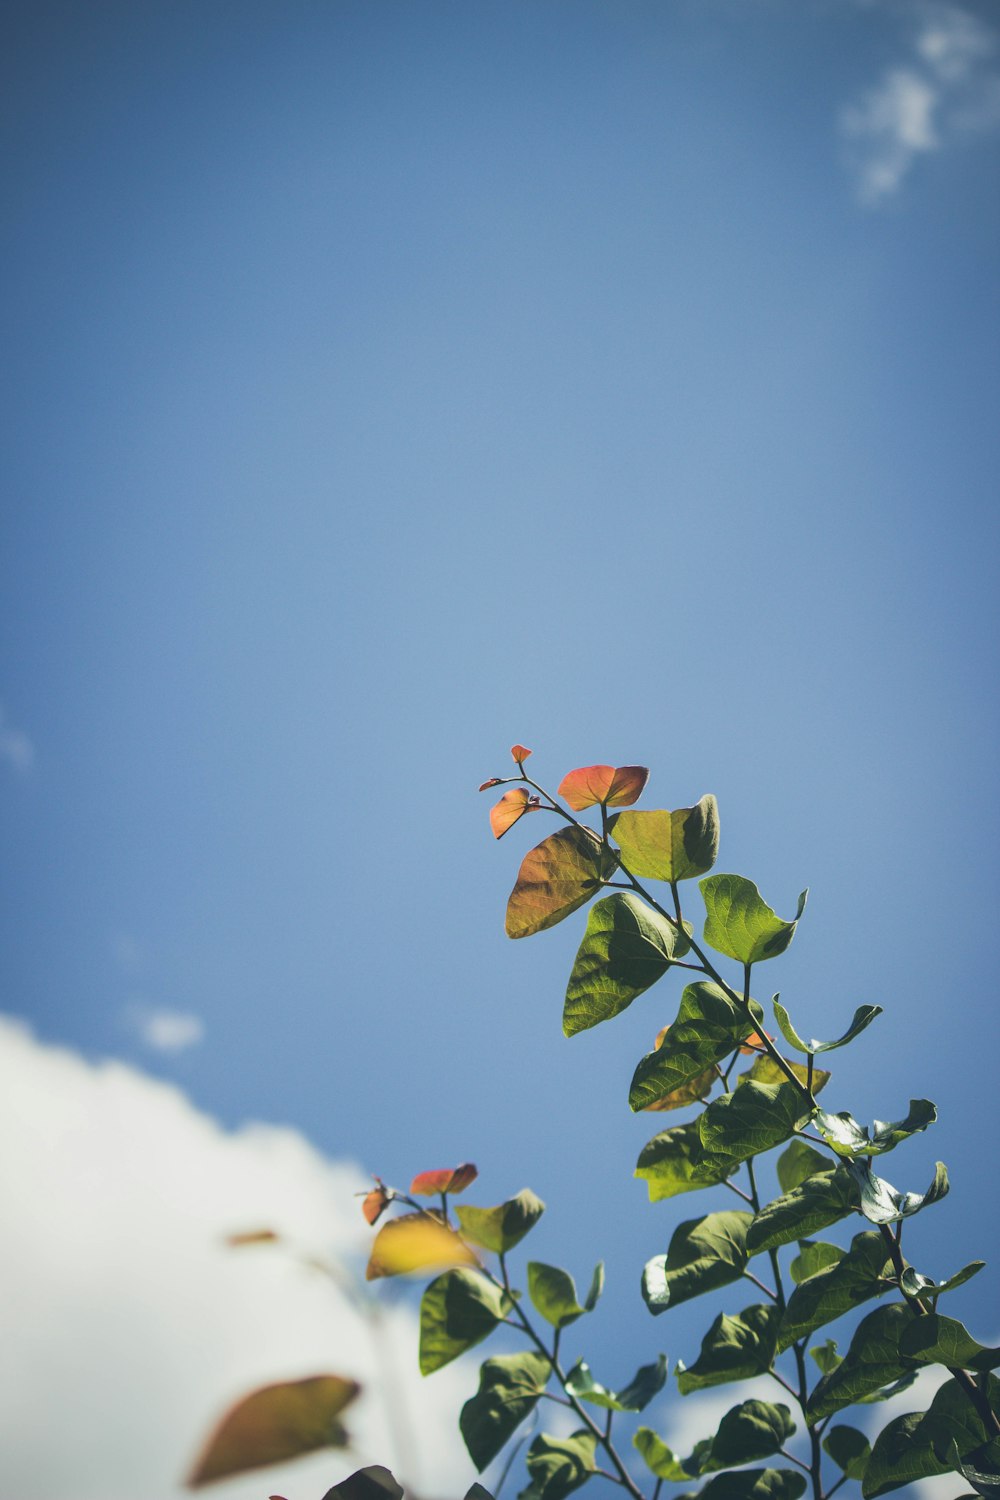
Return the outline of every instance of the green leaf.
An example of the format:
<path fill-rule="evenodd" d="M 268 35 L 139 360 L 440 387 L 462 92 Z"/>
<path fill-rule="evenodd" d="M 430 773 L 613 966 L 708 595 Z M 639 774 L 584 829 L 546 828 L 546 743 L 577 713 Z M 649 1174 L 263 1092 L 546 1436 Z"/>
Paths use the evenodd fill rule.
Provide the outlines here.
<path fill-rule="evenodd" d="M 543 1433 L 534 1438 L 526 1456 L 526 1463 L 532 1483 L 519 1495 L 519 1500 L 558 1500 L 586 1482 L 595 1469 L 596 1437 L 587 1430 L 580 1430 L 567 1438 L 559 1439 Z"/>
<path fill-rule="evenodd" d="M 590 899 L 612 873 L 617 860 L 591 831 L 579 824 L 558 830 L 526 854 L 507 905 L 506 932 L 510 938 L 521 938 L 552 927 Z"/>
<path fill-rule="evenodd" d="M 635 1070 L 629 1097 L 630 1107 L 635 1111 L 645 1109 L 694 1079 L 708 1068 L 731 1054 L 762 1020 L 761 1008 L 752 1002 L 752 1020 L 748 1020 L 741 1004 L 712 982 L 698 982 L 685 987 L 677 1017 L 660 1046 L 643 1058 Z"/>
<path fill-rule="evenodd" d="M 371 1465 L 356 1471 L 327 1491 L 322 1500 L 403 1500 L 404 1491 L 387 1468 L 380 1465 Z"/>
<path fill-rule="evenodd" d="M 969 1334 L 964 1325 L 954 1319 L 935 1313 L 917 1319 L 901 1338 L 900 1351 L 903 1355 L 922 1364 L 938 1363 L 956 1369 L 984 1372 L 1000 1367 L 1000 1349 L 983 1346 Z"/>
<path fill-rule="evenodd" d="M 779 1451 L 796 1430 L 789 1408 L 783 1404 L 776 1404 L 754 1399 L 745 1401 L 733 1408 L 722 1418 L 715 1436 L 712 1440 L 708 1460 L 700 1469 L 704 1473 L 765 1458 Z"/>
<path fill-rule="evenodd" d="M 477 1482 L 474 1482 L 464 1496 L 464 1500 L 494 1500 L 494 1497 L 481 1485 Z"/>
<path fill-rule="evenodd" d="M 812 1175 L 829 1170 L 831 1165 L 829 1158 L 802 1140 L 797 1138 L 792 1140 L 776 1162 L 776 1170 L 781 1191 L 787 1194 Z"/>
<path fill-rule="evenodd" d="M 919 1433 L 925 1413 L 915 1412 L 894 1418 L 884 1427 L 875 1440 L 863 1479 L 863 1494 L 866 1500 L 870 1500 L 917 1480 L 947 1472 L 950 1466 L 936 1457 L 930 1443 L 921 1439 Z"/>
<path fill-rule="evenodd" d="M 845 1253 L 843 1248 L 827 1242 L 817 1241 L 801 1241 L 800 1246 L 800 1254 L 790 1262 L 790 1272 L 793 1280 L 799 1284 L 832 1265 L 836 1265 L 843 1257 Z"/>
<path fill-rule="evenodd" d="M 637 1449 L 652 1473 L 657 1477 L 677 1482 L 681 1482 L 692 1477 L 672 1451 L 652 1429 L 640 1426 L 633 1437 L 633 1445 Z"/>
<path fill-rule="evenodd" d="M 906 1303 L 896 1303 L 873 1311 L 858 1324 L 845 1357 L 835 1370 L 821 1378 L 808 1401 L 807 1419 L 811 1424 L 911 1373 L 907 1368 L 909 1361 L 900 1352 L 900 1340 L 917 1316 Z"/>
<path fill-rule="evenodd" d="M 324 1375 L 263 1386 L 238 1401 L 225 1413 L 208 1438 L 186 1483 L 192 1488 L 328 1447 L 346 1447 L 349 1438 L 337 1418 L 361 1389 L 355 1381 L 336 1375 Z"/>
<path fill-rule="evenodd" d="M 840 1260 L 802 1282 L 789 1298 L 778 1332 L 778 1350 L 783 1350 L 872 1297 L 881 1295 L 892 1287 L 892 1268 L 882 1236 L 875 1231 L 864 1231 L 854 1236 L 850 1249 Z"/>
<path fill-rule="evenodd" d="M 699 1136 L 698 1120 L 660 1132 L 648 1142 L 639 1155 L 635 1176 L 646 1180 L 650 1201 L 657 1201 L 722 1182 L 736 1169 L 737 1164 L 726 1159 L 706 1159 Z"/>
<path fill-rule="evenodd" d="M 708 1482 L 697 1494 L 697 1500 L 799 1500 L 806 1488 L 806 1479 L 802 1473 L 785 1469 L 752 1469 L 720 1474 Z M 694 1496 L 686 1492 L 677 1500 L 694 1500 Z"/>
<path fill-rule="evenodd" d="M 993 1439 L 964 1460 L 953 1446 L 948 1456 L 952 1467 L 970 1483 L 977 1495 L 983 1496 L 987 1500 L 1000 1500 L 1000 1439 Z"/>
<path fill-rule="evenodd" d="M 767 1151 L 787 1140 L 810 1116 L 812 1111 L 797 1087 L 789 1082 L 772 1085 L 749 1081 L 730 1093 L 721 1096 L 708 1106 L 699 1119 L 699 1133 L 705 1151 L 711 1155 L 731 1158 L 736 1164 Z"/>
<path fill-rule="evenodd" d="M 870 1443 L 863 1433 L 847 1425 L 839 1425 L 828 1430 L 822 1442 L 822 1447 L 849 1479 L 861 1480 L 864 1476 L 871 1450 Z"/>
<path fill-rule="evenodd" d="M 621 852 L 623 865 L 635 876 L 669 882 L 683 880 L 706 874 L 716 862 L 719 840 L 719 817 L 715 796 L 706 795 L 693 807 L 670 811 L 660 810 L 623 812 L 608 823 Z"/>
<path fill-rule="evenodd" d="M 845 1165 L 839 1165 L 831 1170 L 811 1176 L 790 1192 L 766 1205 L 756 1216 L 748 1231 L 747 1247 L 750 1257 L 805 1237 L 840 1220 L 856 1207 L 857 1190 L 850 1172 Z"/>
<path fill-rule="evenodd" d="M 544 1211 L 545 1203 L 527 1188 L 502 1204 L 489 1208 L 479 1208 L 466 1204 L 454 1206 L 465 1239 L 495 1253 L 505 1253 L 518 1244 L 532 1228 Z"/>
<path fill-rule="evenodd" d="M 892 1222 L 914 1214 L 945 1196 L 949 1189 L 947 1170 L 942 1162 L 936 1164 L 935 1177 L 927 1191 L 923 1195 L 911 1192 L 900 1193 L 885 1180 L 874 1175 L 862 1162 L 851 1161 L 844 1163 L 857 1185 L 861 1213 L 871 1222 L 881 1224 Z"/>
<path fill-rule="evenodd" d="M 806 904 L 807 891 L 800 893 L 795 918 L 787 922 L 780 919 L 763 900 L 756 885 L 743 877 L 731 874 L 718 874 L 701 881 L 700 888 L 708 911 L 704 932 L 705 941 L 717 951 L 745 965 L 776 957 L 787 949 Z"/>
<path fill-rule="evenodd" d="M 836 1340 L 828 1339 L 821 1345 L 812 1347 L 808 1351 L 823 1375 L 831 1374 L 843 1361 L 843 1357 L 838 1354 L 838 1344 Z"/>
<path fill-rule="evenodd" d="M 815 1123 L 819 1132 L 838 1155 L 846 1157 L 867 1156 L 882 1154 L 891 1150 L 902 1141 L 925 1129 L 937 1119 L 937 1111 L 932 1102 L 920 1099 L 911 1099 L 908 1114 L 903 1120 L 894 1122 L 875 1121 L 870 1129 L 862 1126 L 847 1112 L 831 1114 L 821 1110 L 816 1115 Z"/>
<path fill-rule="evenodd" d="M 934 1299 L 940 1295 L 965 1283 L 985 1267 L 985 1262 L 976 1260 L 968 1264 L 948 1279 L 939 1283 L 909 1267 L 905 1269 L 900 1280 L 901 1289 L 906 1296 L 924 1301 Z"/>
<path fill-rule="evenodd" d="M 769 1056 L 765 1054 L 757 1057 L 751 1067 L 737 1077 L 737 1088 L 750 1081 L 771 1084 L 778 1084 L 787 1081 L 787 1073 Z M 830 1080 L 831 1074 L 827 1069 L 813 1069 L 811 1088 L 814 1097 L 818 1095 Z M 787 1064 L 798 1081 L 805 1087 L 810 1087 L 807 1067 L 801 1064 L 791 1062 Z"/>
<path fill-rule="evenodd" d="M 962 1457 L 969 1454 L 986 1442 L 988 1435 L 982 1419 L 971 1403 L 966 1392 L 954 1377 L 938 1388 L 930 1407 L 923 1417 L 920 1433 L 921 1440 L 930 1443 L 938 1459 L 945 1462 L 952 1444 L 956 1444 Z M 986 1385 L 986 1396 L 992 1411 L 1000 1412 L 1000 1380 L 989 1374 Z"/>
<path fill-rule="evenodd" d="M 481 1365 L 478 1392 L 464 1404 L 458 1421 L 469 1454 L 478 1471 L 482 1471 L 500 1451 L 517 1428 L 534 1408 L 547 1383 L 551 1370 L 551 1362 L 544 1356 L 533 1351 L 489 1358 Z"/>
<path fill-rule="evenodd" d="M 661 1354 L 655 1363 L 641 1367 L 626 1387 L 616 1394 L 596 1381 L 585 1361 L 580 1360 L 566 1378 L 566 1389 L 569 1394 L 596 1406 L 615 1411 L 637 1412 L 643 1410 L 664 1385 L 667 1377 L 666 1357 Z"/>
<path fill-rule="evenodd" d="M 592 1312 L 603 1293 L 605 1282 L 605 1267 L 603 1261 L 599 1261 L 595 1267 L 588 1292 L 583 1304 L 585 1312 Z"/>
<path fill-rule="evenodd" d="M 586 1309 L 577 1301 L 577 1292 L 573 1276 L 560 1268 L 537 1262 L 529 1262 L 527 1266 L 529 1296 L 536 1310 L 553 1326 L 558 1329 L 566 1327 L 585 1313 Z"/>
<path fill-rule="evenodd" d="M 563 1031 L 568 1037 L 618 1015 L 668 970 L 674 958 L 682 957 L 690 948 L 688 935 L 631 892 L 618 892 L 595 903 L 589 912 L 586 931 L 575 960 L 567 988 L 563 1016 Z"/>
<path fill-rule="evenodd" d="M 678 1362 L 676 1370 L 680 1394 L 686 1395 L 694 1391 L 754 1376 L 767 1370 L 773 1357 L 777 1324 L 777 1309 L 766 1305 L 752 1305 L 736 1316 L 720 1314 L 704 1338 L 698 1360 L 689 1368 Z"/>
<path fill-rule="evenodd" d="M 429 1284 L 422 1297 L 420 1312 L 419 1365 L 422 1374 L 428 1374 L 442 1367 L 489 1335 L 514 1304 L 480 1272 L 463 1267 L 443 1274 Z"/>
<path fill-rule="evenodd" d="M 657 1314 L 705 1292 L 738 1280 L 746 1266 L 746 1234 L 752 1215 L 744 1210 L 714 1212 L 701 1219 L 682 1222 L 673 1233 L 666 1256 L 653 1257 L 645 1266 L 642 1279 L 642 1294 L 651 1313 Z"/>
<path fill-rule="evenodd" d="M 794 1029 L 787 1011 L 779 1002 L 779 997 L 775 994 L 772 1003 L 778 1026 L 789 1045 L 801 1052 L 814 1055 L 836 1049 L 847 1044 L 868 1027 L 882 1012 L 882 1007 L 866 1005 L 858 1007 L 847 1030 L 841 1037 L 831 1041 L 803 1040 Z"/>

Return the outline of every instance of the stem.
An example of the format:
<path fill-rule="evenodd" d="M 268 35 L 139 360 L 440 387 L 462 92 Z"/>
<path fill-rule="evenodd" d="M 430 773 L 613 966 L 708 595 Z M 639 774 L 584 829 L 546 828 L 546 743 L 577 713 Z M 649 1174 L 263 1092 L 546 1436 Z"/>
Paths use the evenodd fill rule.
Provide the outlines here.
<path fill-rule="evenodd" d="M 744 1269 L 743 1276 L 751 1282 L 762 1292 L 773 1301 L 777 1302 L 778 1298 L 777 1293 L 768 1287 L 752 1273 Z"/>

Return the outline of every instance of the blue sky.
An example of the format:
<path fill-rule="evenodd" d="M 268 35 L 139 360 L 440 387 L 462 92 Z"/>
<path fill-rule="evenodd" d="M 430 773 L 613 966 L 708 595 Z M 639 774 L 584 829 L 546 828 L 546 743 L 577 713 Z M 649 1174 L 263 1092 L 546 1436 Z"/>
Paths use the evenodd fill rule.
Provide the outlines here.
<path fill-rule="evenodd" d="M 985 1101 L 994 1087 L 990 915 L 998 897 L 995 695 L 1000 33 L 992 5 L 719 0 L 490 4 L 104 4 L 95 10 L 45 2 L 8 8 L 3 53 L 5 367 L 2 549 L 3 1005 L 39 1038 L 173 1083 L 225 1129 L 253 1119 L 296 1128 L 323 1153 L 404 1184 L 418 1168 L 475 1158 L 490 1203 L 529 1183 L 551 1204 L 534 1250 L 583 1274 L 600 1254 L 609 1261 L 608 1310 L 581 1352 L 623 1381 L 621 1346 L 692 1358 L 705 1313 L 651 1324 L 635 1294 L 639 1268 L 685 1213 L 647 1205 L 630 1169 L 651 1128 L 624 1104 L 632 1067 L 677 1004 L 668 980 L 613 1025 L 565 1042 L 560 1002 L 583 920 L 517 945 L 503 937 L 503 902 L 537 822 L 493 845 L 477 786 L 523 741 L 543 782 L 591 760 L 652 766 L 646 806 L 682 806 L 713 790 L 723 810 L 720 867 L 750 876 L 782 915 L 809 884 L 810 910 L 772 982 L 811 1035 L 832 1034 L 862 1001 L 886 1006 L 878 1028 L 837 1059 L 835 1108 L 893 1119 L 913 1094 L 936 1099 L 942 1122 L 892 1161 L 897 1186 L 923 1188 L 938 1155 L 953 1169 L 952 1197 L 912 1230 L 933 1273 L 988 1251 L 999 1230 Z M 993 1267 L 954 1302 L 984 1336 L 996 1331 Z"/>

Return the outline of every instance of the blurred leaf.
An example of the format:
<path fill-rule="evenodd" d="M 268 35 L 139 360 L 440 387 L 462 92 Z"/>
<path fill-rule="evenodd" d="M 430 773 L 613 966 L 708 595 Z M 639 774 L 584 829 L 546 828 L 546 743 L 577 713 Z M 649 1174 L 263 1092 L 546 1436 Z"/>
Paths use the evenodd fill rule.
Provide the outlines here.
<path fill-rule="evenodd" d="M 490 811 L 490 825 L 495 838 L 499 839 L 519 820 L 522 815 L 539 807 L 539 797 L 531 796 L 525 788 L 518 787 L 507 791 Z"/>
<path fill-rule="evenodd" d="M 722 1418 L 715 1436 L 711 1441 L 707 1460 L 702 1463 L 700 1472 L 705 1473 L 766 1458 L 779 1451 L 796 1430 L 789 1407 L 754 1399 L 745 1401 L 733 1408 Z"/>
<path fill-rule="evenodd" d="M 577 954 L 567 988 L 563 1018 L 563 1031 L 568 1037 L 619 1014 L 668 970 L 673 960 L 689 951 L 688 936 L 631 892 L 620 892 L 596 902 L 589 912 L 585 936 Z"/>
<path fill-rule="evenodd" d="M 640 1427 L 633 1436 L 633 1444 L 644 1460 L 651 1472 L 657 1477 L 677 1482 L 682 1482 L 691 1476 L 674 1453 L 651 1428 Z"/>
<path fill-rule="evenodd" d="M 778 1350 L 784 1350 L 822 1326 L 849 1312 L 866 1300 L 881 1295 L 892 1288 L 892 1268 L 882 1235 L 873 1231 L 863 1231 L 854 1236 L 849 1251 L 836 1262 L 821 1270 L 799 1285 L 788 1300 L 779 1328 Z"/>
<path fill-rule="evenodd" d="M 615 858 L 589 829 L 571 825 L 552 834 L 525 855 L 507 907 L 506 932 L 510 938 L 521 938 L 552 927 L 591 898 L 614 869 Z"/>
<path fill-rule="evenodd" d="M 839 1165 L 831 1170 L 811 1176 L 790 1192 L 766 1205 L 756 1216 L 748 1231 L 747 1248 L 751 1257 L 757 1254 L 808 1236 L 840 1220 L 856 1208 L 857 1190 L 847 1166 Z"/>
<path fill-rule="evenodd" d="M 672 882 L 693 878 L 707 873 L 716 861 L 719 839 L 719 817 L 716 799 L 710 795 L 704 797 L 693 807 L 671 811 L 661 810 L 624 812 L 616 816 L 609 826 L 620 849 L 625 867 L 637 877 Z"/>
<path fill-rule="evenodd" d="M 799 1138 L 794 1138 L 777 1160 L 776 1168 L 779 1184 L 783 1193 L 788 1193 L 809 1177 L 830 1168 L 829 1158 Z"/>
<path fill-rule="evenodd" d="M 882 1154 L 891 1150 L 902 1141 L 925 1129 L 937 1119 L 937 1111 L 932 1102 L 921 1099 L 911 1099 L 907 1116 L 902 1121 L 886 1122 L 875 1120 L 871 1128 L 861 1126 L 848 1112 L 828 1113 L 821 1110 L 816 1115 L 815 1124 L 819 1132 L 837 1154 L 845 1157 L 868 1156 Z"/>
<path fill-rule="evenodd" d="M 985 1262 L 976 1260 L 968 1264 L 948 1279 L 939 1283 L 907 1266 L 900 1280 L 901 1289 L 906 1296 L 924 1301 L 932 1299 L 967 1282 L 985 1266 Z"/>
<path fill-rule="evenodd" d="M 657 1256 L 647 1263 L 642 1276 L 642 1295 L 651 1313 L 657 1314 L 705 1292 L 739 1280 L 746 1266 L 746 1234 L 752 1215 L 746 1211 L 733 1210 L 718 1212 L 680 1224 L 672 1235 L 666 1256 Z"/>
<path fill-rule="evenodd" d="M 411 1213 L 387 1221 L 378 1232 L 372 1246 L 366 1273 L 366 1280 L 427 1271 L 447 1266 L 475 1264 L 475 1256 L 455 1233 L 434 1217 L 423 1213 Z"/>
<path fill-rule="evenodd" d="M 916 1213 L 944 1197 L 949 1189 L 947 1170 L 942 1162 L 936 1163 L 935 1177 L 927 1191 L 923 1195 L 911 1192 L 900 1193 L 885 1180 L 874 1175 L 862 1162 L 848 1161 L 844 1165 L 856 1182 L 860 1201 L 860 1211 L 871 1222 L 878 1224 L 893 1222 Z"/>
<path fill-rule="evenodd" d="M 676 1368 L 679 1390 L 682 1395 L 739 1379 L 746 1379 L 767 1371 L 774 1353 L 777 1324 L 777 1308 L 765 1305 L 752 1305 L 735 1316 L 720 1314 L 704 1338 L 698 1360 L 688 1368 L 679 1362 Z"/>
<path fill-rule="evenodd" d="M 365 1195 L 362 1205 L 363 1214 L 369 1225 L 374 1225 L 392 1200 L 392 1196 L 385 1187 L 381 1180 L 376 1179 L 376 1186 Z"/>
<path fill-rule="evenodd" d="M 532 1483 L 520 1493 L 519 1500 L 558 1500 L 584 1483 L 595 1470 L 596 1437 L 587 1430 L 580 1430 L 564 1440 L 542 1433 L 534 1439 L 526 1456 L 526 1463 Z"/>
<path fill-rule="evenodd" d="M 605 1283 L 605 1271 L 604 1262 L 600 1260 L 595 1267 L 588 1292 L 584 1301 L 584 1310 L 589 1313 L 593 1311 L 603 1292 Z"/>
<path fill-rule="evenodd" d="M 776 957 L 787 949 L 806 904 L 807 891 L 800 894 L 795 917 L 786 923 L 764 902 L 754 883 L 738 875 L 720 874 L 703 879 L 699 885 L 708 911 L 704 932 L 705 941 L 717 951 L 745 965 Z"/>
<path fill-rule="evenodd" d="M 410 1188 L 411 1195 L 426 1196 L 437 1196 L 448 1193 L 456 1194 L 462 1191 L 475 1180 L 478 1175 L 477 1167 L 472 1163 L 466 1162 L 457 1167 L 422 1172 L 413 1178 Z"/>
<path fill-rule="evenodd" d="M 567 1377 L 566 1390 L 570 1395 L 602 1408 L 622 1412 L 641 1412 L 663 1387 L 667 1377 L 666 1356 L 660 1355 L 655 1363 L 641 1367 L 627 1386 L 617 1393 L 609 1390 L 596 1381 L 585 1361 L 578 1361 Z"/>
<path fill-rule="evenodd" d="M 735 1169 L 735 1164 L 724 1158 L 721 1163 L 716 1159 L 706 1161 L 698 1131 L 698 1121 L 694 1120 L 662 1132 L 650 1140 L 639 1155 L 635 1176 L 646 1180 L 650 1201 L 658 1201 L 724 1181 Z"/>
<path fill-rule="evenodd" d="M 499 785 L 503 784 L 503 778 L 493 776 L 479 785 L 478 791 L 481 792 Z"/>
<path fill-rule="evenodd" d="M 800 1242 L 800 1253 L 790 1262 L 790 1272 L 793 1280 L 799 1284 L 841 1260 L 845 1253 L 843 1248 L 827 1242 L 805 1240 Z"/>
<path fill-rule="evenodd" d="M 512 1198 L 497 1206 L 485 1209 L 466 1205 L 456 1205 L 455 1210 L 463 1235 L 477 1245 L 498 1254 L 505 1253 L 518 1244 L 530 1230 L 544 1211 L 545 1203 L 527 1187 Z"/>
<path fill-rule="evenodd" d="M 464 1500 L 494 1500 L 493 1495 L 477 1482 L 474 1482 L 464 1496 Z"/>
<path fill-rule="evenodd" d="M 836 1040 L 824 1042 L 813 1039 L 808 1041 L 801 1039 L 793 1027 L 787 1011 L 779 1002 L 778 995 L 774 995 L 772 1003 L 778 1025 L 786 1041 L 793 1047 L 806 1054 L 817 1054 L 837 1049 L 847 1044 L 868 1027 L 882 1012 L 882 1007 L 866 1005 L 858 1007 L 846 1032 Z"/>
<path fill-rule="evenodd" d="M 482 1471 L 500 1451 L 517 1428 L 534 1408 L 547 1383 L 552 1367 L 545 1355 L 529 1351 L 487 1359 L 480 1368 L 478 1392 L 462 1408 L 459 1425 L 467 1449 L 478 1471 Z"/>
<path fill-rule="evenodd" d="M 356 1471 L 327 1492 L 322 1500 L 403 1500 L 404 1491 L 387 1468 L 375 1464 Z"/>
<path fill-rule="evenodd" d="M 633 1111 L 641 1110 L 690 1083 L 711 1066 L 731 1054 L 761 1018 L 760 1007 L 751 1002 L 752 1020 L 748 1020 L 740 1003 L 713 983 L 700 981 L 687 986 L 682 993 L 678 1014 L 661 1044 L 641 1059 L 635 1070 L 628 1100 Z"/>
<path fill-rule="evenodd" d="M 531 756 L 533 752 L 520 744 L 516 744 L 510 748 L 512 757 L 517 764 L 521 766 L 525 760 Z"/>
<path fill-rule="evenodd" d="M 265 1386 L 244 1397 L 229 1409 L 210 1435 L 186 1483 L 191 1488 L 328 1447 L 345 1447 L 348 1437 L 336 1419 L 361 1390 L 355 1381 L 336 1375 L 323 1375 Z"/>
<path fill-rule="evenodd" d="M 278 1242 L 280 1236 L 273 1230 L 266 1228 L 257 1230 L 237 1232 L 227 1235 L 224 1242 L 231 1248 L 240 1248 L 264 1244 L 272 1244 Z"/>
<path fill-rule="evenodd" d="M 936 1313 L 932 1313 L 916 1320 L 900 1339 L 900 1352 L 908 1358 L 922 1364 L 938 1363 L 951 1368 L 983 1372 L 1000 1367 L 1000 1349 L 982 1346 L 959 1321 Z"/>
<path fill-rule="evenodd" d="M 855 1428 L 845 1425 L 839 1425 L 828 1430 L 822 1441 L 822 1447 L 849 1479 L 856 1480 L 863 1479 L 871 1450 L 870 1443 L 866 1436 Z"/>
<path fill-rule="evenodd" d="M 435 1279 L 425 1290 L 421 1301 L 420 1318 L 419 1366 L 422 1374 L 429 1374 L 444 1366 L 489 1335 L 514 1304 L 481 1272 L 462 1268 L 447 1272 Z"/>
<path fill-rule="evenodd" d="M 615 768 L 605 765 L 594 765 L 572 771 L 565 776 L 559 786 L 558 793 L 574 811 L 582 811 L 594 805 L 627 806 L 637 800 L 645 786 L 649 773 L 646 767 L 630 766 Z"/>
<path fill-rule="evenodd" d="M 528 1262 L 527 1269 L 529 1295 L 536 1310 L 554 1327 L 560 1329 L 567 1326 L 584 1314 L 586 1310 L 578 1301 L 574 1279 L 569 1273 L 559 1268 L 537 1262 Z"/>
<path fill-rule="evenodd" d="M 745 1085 L 716 1099 L 699 1117 L 699 1128 L 702 1145 L 708 1154 L 731 1158 L 736 1164 L 765 1152 L 787 1140 L 797 1128 L 806 1122 L 812 1112 L 797 1087 L 789 1082 L 771 1085 L 748 1081 Z"/>
<path fill-rule="evenodd" d="M 809 1353 L 813 1359 L 823 1375 L 829 1374 L 841 1364 L 843 1357 L 837 1353 L 838 1347 L 837 1340 L 827 1339 L 823 1344 L 810 1348 Z"/>
<path fill-rule="evenodd" d="M 908 1360 L 900 1351 L 900 1340 L 917 1316 L 906 1303 L 894 1303 L 870 1313 L 857 1325 L 847 1353 L 836 1369 L 822 1378 L 811 1394 L 807 1409 L 807 1419 L 810 1425 L 908 1374 Z"/>

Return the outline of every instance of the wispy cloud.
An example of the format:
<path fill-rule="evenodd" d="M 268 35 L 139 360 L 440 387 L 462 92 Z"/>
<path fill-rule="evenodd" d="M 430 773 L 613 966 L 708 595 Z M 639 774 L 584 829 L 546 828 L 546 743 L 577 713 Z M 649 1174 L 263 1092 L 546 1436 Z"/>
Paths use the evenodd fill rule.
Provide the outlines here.
<path fill-rule="evenodd" d="M 152 1006 L 142 1002 L 134 1002 L 127 1007 L 126 1018 L 131 1028 L 139 1037 L 145 1046 L 160 1053 L 173 1054 L 178 1053 L 198 1044 L 203 1040 L 205 1029 L 202 1020 L 196 1014 Z"/>
<path fill-rule="evenodd" d="M 26 774 L 34 767 L 35 754 L 33 743 L 25 732 L 9 724 L 4 709 L 0 705 L 0 758 L 17 773 Z"/>
<path fill-rule="evenodd" d="M 861 98 L 843 109 L 839 123 L 861 200 L 876 206 L 895 193 L 920 157 L 957 145 L 962 138 L 1000 128 L 1000 78 L 996 66 L 998 34 L 959 6 L 933 3 L 913 6 L 904 11 L 911 29 L 905 53 L 898 63 L 885 69 L 877 83 Z"/>

